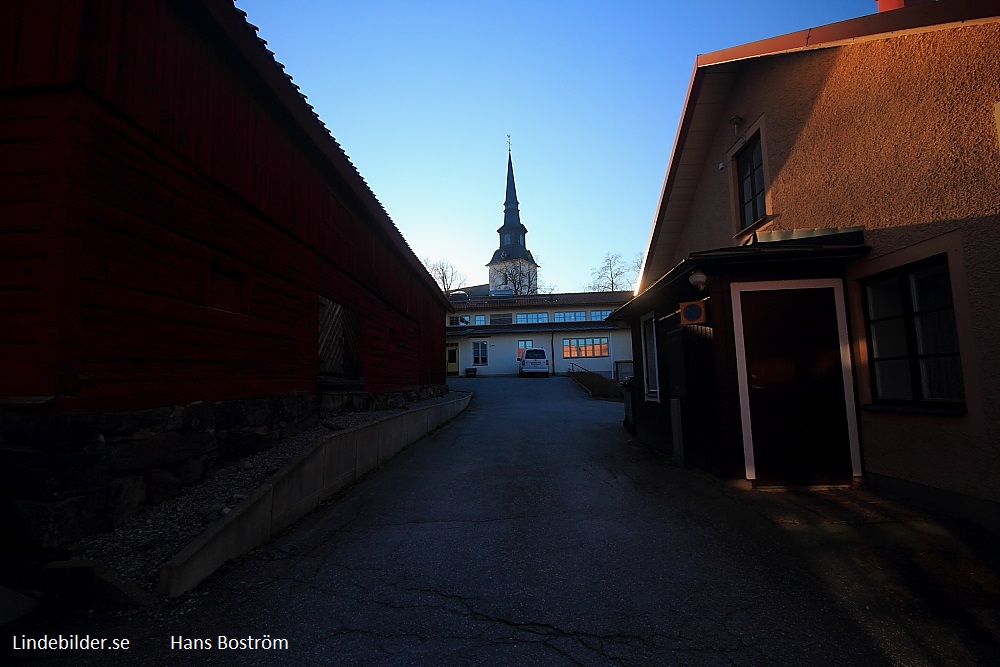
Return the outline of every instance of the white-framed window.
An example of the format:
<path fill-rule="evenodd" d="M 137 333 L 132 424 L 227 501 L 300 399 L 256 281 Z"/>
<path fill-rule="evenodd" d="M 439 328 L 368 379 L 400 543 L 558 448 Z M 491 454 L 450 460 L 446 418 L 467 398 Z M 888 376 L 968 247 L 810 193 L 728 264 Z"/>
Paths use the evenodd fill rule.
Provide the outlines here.
<path fill-rule="evenodd" d="M 473 321 L 474 325 L 479 326 L 486 325 L 486 317 L 483 313 L 479 315 L 473 315 Z"/>
<path fill-rule="evenodd" d="M 518 313 L 516 316 L 516 324 L 537 323 L 544 323 L 548 322 L 548 313 L 544 312 L 539 313 Z"/>
<path fill-rule="evenodd" d="M 563 311 L 563 312 L 554 312 L 554 322 L 575 322 L 586 321 L 586 311 Z"/>
<path fill-rule="evenodd" d="M 608 337 L 589 337 L 587 338 L 564 338 L 562 342 L 563 348 L 563 358 L 579 358 L 606 357 L 610 356 L 609 349 L 609 341 Z"/>
<path fill-rule="evenodd" d="M 517 347 L 519 350 L 534 347 L 533 340 L 531 339 L 523 339 L 517 341 Z"/>
<path fill-rule="evenodd" d="M 645 395 L 647 400 L 658 401 L 658 369 L 656 349 L 655 313 L 651 312 L 641 318 L 641 330 L 644 384 Z"/>
<path fill-rule="evenodd" d="M 483 366 L 488 365 L 488 341 L 473 341 L 473 366 Z"/>
<path fill-rule="evenodd" d="M 449 326 L 465 326 L 469 325 L 469 316 L 449 316 Z"/>
<path fill-rule="evenodd" d="M 610 310 L 592 310 L 590 316 L 592 321 L 601 321 L 605 320 L 612 311 Z"/>

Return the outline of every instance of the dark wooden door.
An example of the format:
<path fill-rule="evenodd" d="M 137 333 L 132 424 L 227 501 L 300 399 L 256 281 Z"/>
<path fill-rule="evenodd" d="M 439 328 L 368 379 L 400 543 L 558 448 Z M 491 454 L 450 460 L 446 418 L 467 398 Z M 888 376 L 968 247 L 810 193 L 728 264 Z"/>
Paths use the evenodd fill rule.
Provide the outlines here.
<path fill-rule="evenodd" d="M 746 362 L 746 382 L 756 476 L 759 485 L 796 485 L 845 483 L 852 478 L 851 450 L 840 348 L 835 295 L 832 288 L 822 288 L 743 291 L 740 298 Z"/>

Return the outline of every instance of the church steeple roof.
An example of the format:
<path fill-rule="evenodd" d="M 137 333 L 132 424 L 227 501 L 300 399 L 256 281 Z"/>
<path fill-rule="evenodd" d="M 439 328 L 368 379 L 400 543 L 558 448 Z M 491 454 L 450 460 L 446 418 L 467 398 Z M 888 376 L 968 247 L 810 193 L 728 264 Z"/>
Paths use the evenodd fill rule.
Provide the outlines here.
<path fill-rule="evenodd" d="M 504 204 L 504 217 L 502 226 L 497 230 L 500 238 L 500 247 L 494 252 L 490 264 L 503 261 L 521 259 L 536 265 L 535 260 L 527 249 L 525 238 L 527 230 L 520 220 L 519 209 L 510 150 L 508 148 L 508 158 L 506 188 L 506 194 Z"/>
<path fill-rule="evenodd" d="M 506 185 L 506 194 L 504 204 L 504 219 L 503 226 L 497 231 L 500 231 L 505 228 L 514 228 L 523 233 L 527 231 L 524 227 L 520 220 L 519 211 L 519 204 L 516 194 L 516 188 L 513 171 L 511 154 L 508 150 L 507 180 Z"/>

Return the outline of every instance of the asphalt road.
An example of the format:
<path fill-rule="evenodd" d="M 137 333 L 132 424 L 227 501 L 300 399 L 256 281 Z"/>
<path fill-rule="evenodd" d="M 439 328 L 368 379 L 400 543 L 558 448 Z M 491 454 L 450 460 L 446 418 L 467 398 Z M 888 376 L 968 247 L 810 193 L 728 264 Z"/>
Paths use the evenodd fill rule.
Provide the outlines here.
<path fill-rule="evenodd" d="M 792 665 L 970 664 L 976 653 L 949 653 L 906 631 L 892 618 L 859 612 L 840 591 L 863 587 L 856 581 L 838 583 L 836 591 L 797 552 L 772 521 L 702 475 L 671 467 L 669 460 L 633 441 L 621 426 L 622 404 L 590 400 L 569 378 L 486 378 L 454 381 L 453 388 L 476 391 L 467 412 L 408 449 L 334 503 L 322 508 L 271 544 L 226 567 L 189 596 L 157 611 L 100 613 L 43 627 L 49 636 L 78 634 L 130 640 L 129 651 L 20 652 L 35 664 L 162 665 L 199 664 L 282 665 Z M 219 649 L 219 636 L 287 641 L 287 648 Z"/>

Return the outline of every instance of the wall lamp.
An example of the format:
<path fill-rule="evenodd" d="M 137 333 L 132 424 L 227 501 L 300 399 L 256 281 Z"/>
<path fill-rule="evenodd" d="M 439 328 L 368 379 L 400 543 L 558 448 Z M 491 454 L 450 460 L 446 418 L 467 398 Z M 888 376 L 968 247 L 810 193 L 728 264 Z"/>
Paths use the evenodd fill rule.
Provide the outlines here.
<path fill-rule="evenodd" d="M 743 123 L 743 119 L 740 115 L 735 115 L 730 118 L 728 122 L 733 126 L 734 130 L 734 136 L 739 136 L 738 129 Z"/>
<path fill-rule="evenodd" d="M 707 277 L 705 273 L 699 269 L 695 269 L 689 276 L 689 282 L 699 290 L 704 290 L 707 283 Z"/>

